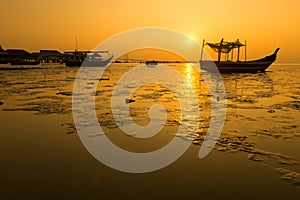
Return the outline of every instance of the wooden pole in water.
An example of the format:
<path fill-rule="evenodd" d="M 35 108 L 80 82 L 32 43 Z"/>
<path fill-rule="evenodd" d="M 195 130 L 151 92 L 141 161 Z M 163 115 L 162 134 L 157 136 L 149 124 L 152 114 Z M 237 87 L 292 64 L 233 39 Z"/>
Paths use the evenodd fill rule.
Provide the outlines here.
<path fill-rule="evenodd" d="M 203 53 L 203 51 L 205 43 L 205 39 L 203 39 L 202 48 L 201 52 L 200 61 L 202 61 Z"/>
<path fill-rule="evenodd" d="M 75 49 L 75 53 L 78 49 L 78 45 L 77 36 L 75 36 L 75 46 L 76 44 Z"/>
<path fill-rule="evenodd" d="M 221 56 L 221 52 L 223 40 L 223 37 L 220 43 L 218 54 L 218 62 L 220 62 Z"/>
<path fill-rule="evenodd" d="M 237 39 L 238 47 L 238 53 L 237 58 L 237 62 L 239 62 L 239 58 L 240 50 L 239 39 Z"/>
<path fill-rule="evenodd" d="M 246 43 L 246 39 L 245 41 L 245 63 L 246 61 L 246 52 L 247 54 L 246 50 L 246 45 L 247 47 Z"/>

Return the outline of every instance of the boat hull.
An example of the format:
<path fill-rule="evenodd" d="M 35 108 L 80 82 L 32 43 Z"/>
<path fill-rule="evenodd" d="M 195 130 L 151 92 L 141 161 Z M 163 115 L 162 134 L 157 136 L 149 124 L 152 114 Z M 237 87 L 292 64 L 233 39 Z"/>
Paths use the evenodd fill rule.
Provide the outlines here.
<path fill-rule="evenodd" d="M 82 63 L 81 61 L 65 61 L 65 65 L 68 67 L 80 67 Z"/>
<path fill-rule="evenodd" d="M 68 67 L 82 67 L 80 66 L 85 67 L 102 67 L 107 65 L 112 60 L 105 60 L 107 61 L 95 62 L 87 62 L 83 61 L 85 62 L 75 61 L 65 61 L 65 65 Z"/>
<path fill-rule="evenodd" d="M 201 69 L 210 72 L 217 72 L 217 71 L 221 73 L 249 73 L 264 72 L 276 59 L 277 54 L 279 50 L 279 48 L 277 48 L 274 53 L 270 55 L 263 58 L 251 61 L 247 61 L 243 62 L 239 61 L 240 62 L 222 61 L 214 61 L 200 60 L 200 65 Z"/>
<path fill-rule="evenodd" d="M 112 55 L 110 58 L 103 60 L 91 60 L 87 59 L 83 60 L 65 60 L 65 65 L 68 67 L 82 67 L 80 66 L 85 67 L 103 67 L 109 64 L 111 61 L 113 57 Z"/>
<path fill-rule="evenodd" d="M 201 70 L 202 69 L 206 71 L 213 71 L 215 67 L 216 66 L 219 72 L 222 73 L 249 73 L 264 72 L 273 62 L 274 61 L 264 62 L 220 62 L 214 61 L 216 62 L 208 61 L 200 61 Z"/>

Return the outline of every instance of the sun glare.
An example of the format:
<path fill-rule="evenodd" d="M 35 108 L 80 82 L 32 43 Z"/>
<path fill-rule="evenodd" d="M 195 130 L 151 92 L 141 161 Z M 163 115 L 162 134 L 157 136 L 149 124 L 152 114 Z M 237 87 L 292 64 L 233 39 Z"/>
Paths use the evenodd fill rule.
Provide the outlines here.
<path fill-rule="evenodd" d="M 196 42 L 197 40 L 196 36 L 192 35 L 188 35 L 188 38 L 191 40 Z"/>

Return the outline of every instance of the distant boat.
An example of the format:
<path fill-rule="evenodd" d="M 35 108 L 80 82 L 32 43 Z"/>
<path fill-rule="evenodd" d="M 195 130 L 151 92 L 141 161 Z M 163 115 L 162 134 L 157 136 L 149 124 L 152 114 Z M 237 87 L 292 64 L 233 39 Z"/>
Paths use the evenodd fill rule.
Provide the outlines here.
<path fill-rule="evenodd" d="M 69 67 L 76 66 L 81 66 L 81 65 L 86 57 L 87 55 L 87 51 L 78 51 L 74 50 L 76 51 L 64 52 L 64 61 L 65 65 Z"/>
<path fill-rule="evenodd" d="M 214 67 L 215 65 L 218 69 L 220 73 L 249 73 L 264 72 L 276 59 L 277 54 L 280 48 L 277 48 L 274 52 L 274 53 L 263 58 L 255 60 L 246 61 L 246 49 L 245 52 L 245 61 L 241 61 L 239 60 L 240 48 L 242 46 L 246 46 L 246 45 L 239 42 L 239 40 L 238 40 L 234 42 L 223 42 L 223 38 L 220 43 L 206 43 L 209 46 L 218 53 L 218 60 L 214 61 L 202 60 L 202 52 L 201 54 L 200 65 L 201 69 L 205 70 L 206 71 L 214 71 Z M 237 61 L 235 61 L 229 60 L 229 53 L 233 51 L 234 48 L 238 48 L 238 56 Z M 226 57 L 228 59 L 224 61 L 220 61 L 221 55 L 221 53 L 226 53 Z M 203 46 L 205 45 L 205 40 L 204 42 L 203 40 Z"/>
<path fill-rule="evenodd" d="M 90 67 L 100 67 L 105 66 L 110 63 L 114 55 L 110 55 L 108 51 L 74 51 L 70 52 L 65 52 L 65 56 L 64 61 L 66 66 L 71 67 L 77 66 Z M 106 56 L 101 55 L 103 54 L 106 54 Z"/>
<path fill-rule="evenodd" d="M 148 61 L 147 61 L 144 63 L 148 66 L 157 66 L 158 65 L 158 61 L 152 60 Z"/>
<path fill-rule="evenodd" d="M 82 64 L 82 66 L 87 67 L 100 67 L 105 66 L 110 63 L 114 55 L 112 55 L 107 51 L 93 51 L 89 53 L 88 52 L 87 56 Z"/>

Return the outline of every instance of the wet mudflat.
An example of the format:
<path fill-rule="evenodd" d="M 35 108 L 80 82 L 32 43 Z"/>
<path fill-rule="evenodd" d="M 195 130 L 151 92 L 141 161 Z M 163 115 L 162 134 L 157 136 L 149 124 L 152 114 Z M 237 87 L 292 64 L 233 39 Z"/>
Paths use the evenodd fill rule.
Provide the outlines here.
<path fill-rule="evenodd" d="M 129 174 L 110 169 L 92 157 L 83 146 L 77 134 L 72 117 L 72 105 L 73 85 L 78 68 L 69 68 L 59 65 L 47 66 L 26 70 L 0 70 L 1 156 L 2 160 L 0 189 L 5 197 L 15 199 L 22 196 L 30 198 L 52 198 L 59 195 L 66 198 L 77 198 L 92 197 L 115 198 L 120 196 L 147 199 L 162 198 L 197 197 L 209 199 L 224 198 L 239 199 L 292 198 L 300 195 L 300 148 L 300 110 L 300 65 L 273 65 L 267 73 L 247 74 L 223 74 L 223 80 L 226 90 L 227 113 L 223 131 L 213 151 L 203 159 L 198 159 L 198 153 L 207 131 L 211 117 L 211 106 L 210 97 L 203 79 L 191 65 L 174 64 L 169 65 L 182 74 L 193 88 L 198 98 L 200 118 L 181 122 L 180 107 L 177 97 L 167 88 L 156 83 L 140 86 L 130 98 L 134 100 L 129 104 L 132 120 L 139 125 L 148 125 L 150 118 L 148 113 L 150 106 L 159 103 L 164 106 L 167 116 L 164 128 L 154 137 L 145 140 L 134 137 L 138 132 L 128 136 L 122 132 L 115 122 L 111 110 L 111 98 L 115 85 L 122 76 L 138 64 L 113 64 L 107 69 L 95 92 L 95 107 L 99 123 L 113 143 L 128 151 L 137 152 L 147 152 L 156 150 L 164 146 L 175 137 L 191 141 L 192 145 L 181 158 L 169 166 L 156 172 L 141 174 Z M 193 123 L 199 119 L 199 127 L 196 131 L 177 134 L 178 126 L 183 123 Z M 180 85 L 171 76 L 163 75 L 161 76 L 184 91 L 185 85 Z M 92 80 L 87 83 L 86 88 L 96 83 Z M 123 124 L 130 123 L 130 119 L 124 119 Z M 124 85 L 124 89 L 130 88 L 130 85 Z"/>

